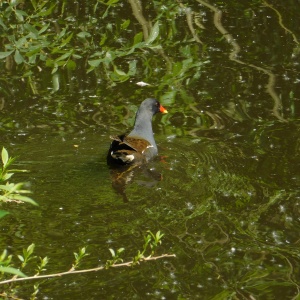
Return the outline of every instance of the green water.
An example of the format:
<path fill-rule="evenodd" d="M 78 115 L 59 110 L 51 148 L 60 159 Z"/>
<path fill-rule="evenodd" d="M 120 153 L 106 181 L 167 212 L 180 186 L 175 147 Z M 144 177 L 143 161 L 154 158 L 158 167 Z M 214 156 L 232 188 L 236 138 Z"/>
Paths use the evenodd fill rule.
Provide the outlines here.
<path fill-rule="evenodd" d="M 227 31 L 226 35 L 213 21 L 215 12 L 201 1 L 195 1 L 188 6 L 196 13 L 197 20 L 206 25 L 202 31 L 193 23 L 201 43 L 193 39 L 186 15 L 169 3 L 169 13 L 177 11 L 175 19 L 161 19 L 160 42 L 166 53 L 141 52 L 140 56 L 120 58 L 118 67 L 123 67 L 132 59 L 139 59 L 136 75 L 126 82 L 113 82 L 101 73 L 86 73 L 83 67 L 71 72 L 61 71 L 56 79 L 47 71 L 34 74 L 39 93 L 34 95 L 29 82 L 18 78 L 20 70 L 1 71 L 1 144 L 7 148 L 11 156 L 17 156 L 15 167 L 29 170 L 29 173 L 16 174 L 12 180 L 26 182 L 38 207 L 8 203 L 1 206 L 11 214 L 1 220 L 1 247 L 15 256 L 32 243 L 36 244 L 35 255 L 49 258 L 46 274 L 66 271 L 70 269 L 74 260 L 73 252 L 86 245 L 88 253 L 79 268 L 86 269 L 103 265 L 111 257 L 109 249 L 126 248 L 122 259 L 129 262 L 143 246 L 143 237 L 148 230 L 165 233 L 157 254 L 175 254 L 176 258 L 168 258 L 147 262 L 134 266 L 44 280 L 40 281 L 38 299 L 298 299 L 300 294 L 299 279 L 300 180 L 299 101 L 299 13 L 297 1 L 290 1 L 283 5 L 275 0 L 268 6 L 264 2 L 253 1 L 248 5 L 233 1 L 218 3 L 223 12 L 222 25 Z M 141 101 L 150 96 L 156 96 L 168 110 L 168 115 L 155 115 L 153 127 L 160 156 L 144 168 L 137 168 L 127 175 L 127 184 L 114 186 L 115 176 L 106 165 L 106 155 L 110 141 L 108 136 L 129 131 L 133 123 L 135 113 Z M 33 291 L 33 282 L 25 282 L 0 287 L 0 291 L 15 291 L 15 295 L 28 300 Z M 102 21 L 130 18 L 135 30 L 141 30 L 126 3 L 124 10 L 120 4 L 110 10 L 115 14 Z M 147 4 L 145 10 L 150 19 L 164 12 Z M 135 84 L 139 81 L 149 82 L 153 86 L 141 87 Z M 53 93 L 54 80 L 60 81 L 60 88 Z M 227 39 L 229 34 L 233 36 L 240 49 Z M 34 274 L 34 263 L 29 265 L 28 274 Z M 171 70 L 167 70 L 166 57 L 170 60 Z M 283 15 L 281 20 L 274 8 Z M 133 35 L 128 30 L 126 39 Z M 170 41 L 164 36 L 169 31 Z"/>

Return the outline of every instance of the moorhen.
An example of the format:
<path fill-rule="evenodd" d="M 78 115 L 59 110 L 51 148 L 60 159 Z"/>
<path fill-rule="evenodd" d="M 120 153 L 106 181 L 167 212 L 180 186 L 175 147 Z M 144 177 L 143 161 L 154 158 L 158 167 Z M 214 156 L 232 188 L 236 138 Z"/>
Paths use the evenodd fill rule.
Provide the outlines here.
<path fill-rule="evenodd" d="M 113 140 L 110 146 L 107 157 L 107 163 L 112 166 L 140 164 L 148 161 L 158 153 L 157 146 L 155 142 L 152 130 L 152 118 L 157 112 L 167 113 L 167 111 L 156 99 L 148 98 L 142 102 L 137 112 L 133 130 L 127 135 L 113 136 L 109 137 Z"/>

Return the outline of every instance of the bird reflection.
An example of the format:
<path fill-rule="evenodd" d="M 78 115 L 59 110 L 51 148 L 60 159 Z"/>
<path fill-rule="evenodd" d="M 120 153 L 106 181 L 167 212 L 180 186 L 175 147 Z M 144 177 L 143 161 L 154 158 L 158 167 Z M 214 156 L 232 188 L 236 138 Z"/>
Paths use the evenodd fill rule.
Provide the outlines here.
<path fill-rule="evenodd" d="M 142 164 L 140 165 L 125 165 L 117 168 L 111 167 L 110 171 L 113 189 L 117 192 L 117 194 L 121 195 L 124 202 L 128 202 L 129 201 L 128 197 L 126 193 L 126 186 L 135 182 L 139 185 L 144 187 L 151 188 L 160 181 L 162 177 L 161 174 L 154 169 L 149 167 L 149 165 Z"/>

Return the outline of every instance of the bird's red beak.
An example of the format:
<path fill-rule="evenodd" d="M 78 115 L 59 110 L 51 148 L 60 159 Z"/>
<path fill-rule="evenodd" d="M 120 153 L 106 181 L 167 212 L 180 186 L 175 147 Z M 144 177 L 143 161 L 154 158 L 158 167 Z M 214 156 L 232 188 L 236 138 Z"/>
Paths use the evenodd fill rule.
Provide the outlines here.
<path fill-rule="evenodd" d="M 161 105 L 160 104 L 159 111 L 164 114 L 168 113 L 168 111 Z"/>

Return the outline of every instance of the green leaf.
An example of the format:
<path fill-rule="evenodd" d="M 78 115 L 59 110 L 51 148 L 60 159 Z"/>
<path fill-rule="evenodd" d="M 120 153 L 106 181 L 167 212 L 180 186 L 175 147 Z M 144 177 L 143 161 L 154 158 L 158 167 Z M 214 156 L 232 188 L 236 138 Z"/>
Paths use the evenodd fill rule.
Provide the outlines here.
<path fill-rule="evenodd" d="M 53 9 L 56 5 L 55 3 L 54 5 L 53 5 L 48 9 L 44 11 L 42 11 L 35 16 L 37 17 L 42 16 L 46 16 L 51 14 Z M 47 3 L 47 2 L 48 1 L 44 2 Z"/>
<path fill-rule="evenodd" d="M 81 55 L 75 54 L 73 52 L 72 57 L 75 59 L 80 59 L 83 57 Z"/>
<path fill-rule="evenodd" d="M 46 62 L 46 66 L 49 67 L 53 67 L 54 65 L 54 60 L 51 59 L 47 59 Z"/>
<path fill-rule="evenodd" d="M 23 57 L 20 53 L 18 49 L 17 51 L 16 49 L 14 57 L 16 63 L 19 64 L 23 63 L 24 62 L 24 58 Z"/>
<path fill-rule="evenodd" d="M 63 39 L 63 43 L 60 45 L 60 49 L 61 48 L 68 44 L 72 38 L 73 37 L 73 33 L 71 33 L 64 41 Z"/>
<path fill-rule="evenodd" d="M 127 74 L 123 71 L 119 69 L 116 67 L 115 66 L 114 71 L 115 73 L 120 76 L 127 76 Z"/>
<path fill-rule="evenodd" d="M 15 10 L 15 13 L 18 20 L 22 22 L 24 21 L 24 16 L 28 16 L 27 13 L 21 10 Z"/>
<path fill-rule="evenodd" d="M 33 253 L 35 246 L 34 242 L 33 244 L 29 245 L 27 249 L 28 256 L 29 255 L 31 255 Z"/>
<path fill-rule="evenodd" d="M 5 215 L 9 214 L 9 212 L 2 210 L 0 210 L 0 218 L 4 217 Z"/>
<path fill-rule="evenodd" d="M 26 196 L 21 195 L 17 194 L 15 194 L 10 198 L 24 202 L 29 203 L 33 205 L 38 206 L 38 204 L 32 199 Z"/>
<path fill-rule="evenodd" d="M 231 299 L 237 294 L 233 291 L 229 290 L 223 290 L 223 291 L 213 296 L 215 297 L 209 299 L 213 300 L 218 300 Z"/>
<path fill-rule="evenodd" d="M 157 50 L 162 49 L 162 46 L 160 45 L 148 45 L 147 48 L 152 49 L 156 49 Z"/>
<path fill-rule="evenodd" d="M 2 178 L 4 181 L 8 180 L 10 178 L 15 174 L 13 173 L 7 173 L 3 175 Z"/>
<path fill-rule="evenodd" d="M 153 43 L 158 36 L 159 34 L 159 22 L 157 21 L 152 28 L 149 36 L 147 40 L 146 41 L 147 44 L 149 44 Z"/>
<path fill-rule="evenodd" d="M 27 37 L 28 36 L 24 36 L 22 37 L 15 42 L 15 44 L 16 48 L 20 49 L 21 48 L 28 44 Z"/>
<path fill-rule="evenodd" d="M 115 257 L 115 251 L 111 248 L 109 248 L 109 252 L 110 251 L 112 256 Z"/>
<path fill-rule="evenodd" d="M 70 70 L 75 70 L 76 68 L 76 63 L 72 60 L 71 59 L 69 60 L 68 61 L 66 65 L 67 69 Z"/>
<path fill-rule="evenodd" d="M 52 78 L 53 88 L 53 92 L 57 92 L 59 90 L 60 86 L 60 79 L 58 74 L 56 73 L 54 74 L 53 74 Z"/>
<path fill-rule="evenodd" d="M 124 29 L 126 29 L 130 24 L 130 19 L 125 20 L 121 25 L 121 28 Z"/>
<path fill-rule="evenodd" d="M 6 52 L 0 52 L 0 59 L 1 59 L 5 58 L 13 53 L 13 51 L 8 51 Z"/>
<path fill-rule="evenodd" d="M 63 37 L 66 33 L 67 28 L 63 28 L 59 34 L 57 38 L 59 39 Z"/>
<path fill-rule="evenodd" d="M 101 39 L 99 45 L 102 46 L 105 42 L 107 39 L 107 35 L 106 34 L 102 34 L 101 37 Z"/>
<path fill-rule="evenodd" d="M 91 34 L 89 32 L 83 31 L 77 34 L 77 36 L 81 38 L 91 37 Z"/>
<path fill-rule="evenodd" d="M 55 65 L 59 67 L 61 66 L 65 66 L 67 62 L 66 60 L 61 60 L 55 63 Z"/>
<path fill-rule="evenodd" d="M 31 48 L 34 49 L 26 53 L 26 56 L 29 57 L 30 57 L 40 52 L 41 51 L 41 47 L 39 46 L 36 48 Z"/>
<path fill-rule="evenodd" d="M 129 62 L 129 68 L 128 75 L 130 76 L 134 76 L 136 73 L 137 68 L 136 70 L 137 61 L 135 60 L 133 60 Z"/>
<path fill-rule="evenodd" d="M 119 248 L 117 251 L 118 254 L 122 254 L 120 253 L 124 252 L 125 248 Z"/>
<path fill-rule="evenodd" d="M 4 167 L 5 167 L 9 159 L 8 151 L 3 147 L 1 155 L 2 157 L 2 162 Z"/>
<path fill-rule="evenodd" d="M 39 32 L 36 28 L 31 25 L 27 23 L 25 25 L 24 23 L 24 28 L 31 33 L 34 38 L 38 38 L 39 36 Z"/>
<path fill-rule="evenodd" d="M 11 188 L 9 185 L 0 185 L 0 189 L 5 191 L 9 192 Z"/>
<path fill-rule="evenodd" d="M 93 67 L 98 67 L 99 65 L 103 60 L 104 59 L 98 59 L 96 60 L 90 60 L 89 59 L 88 64 Z"/>
<path fill-rule="evenodd" d="M 141 32 L 137 33 L 134 37 L 134 44 L 133 42 L 134 46 L 141 42 L 142 42 L 143 38 L 143 34 L 144 33 Z"/>
<path fill-rule="evenodd" d="M 47 30 L 50 25 L 50 23 L 46 25 L 41 28 L 38 33 L 40 34 Z"/>
<path fill-rule="evenodd" d="M 28 16 L 28 15 L 25 11 L 21 10 L 16 10 L 17 13 L 23 16 Z"/>
<path fill-rule="evenodd" d="M 11 267 L 4 267 L 0 266 L 0 272 L 13 274 L 23 278 L 27 277 L 26 275 L 19 270 Z"/>
<path fill-rule="evenodd" d="M 37 5 L 35 0 L 30 0 L 32 5 L 36 11 L 37 8 Z"/>
<path fill-rule="evenodd" d="M 120 1 L 118 0 L 110 0 L 106 3 L 102 3 L 107 5 L 109 6 L 112 6 Z"/>
<path fill-rule="evenodd" d="M 62 55 L 58 58 L 54 61 L 57 62 L 67 59 L 65 58 L 69 58 L 72 54 L 73 50 L 70 51 Z"/>
<path fill-rule="evenodd" d="M 30 56 L 28 62 L 30 64 L 35 64 L 37 56 L 35 53 L 34 55 Z M 24 75 L 23 75 L 24 77 L 26 76 Z"/>
<path fill-rule="evenodd" d="M 55 74 L 57 72 L 58 68 L 57 64 L 55 64 L 51 72 L 51 74 Z"/>
<path fill-rule="evenodd" d="M 14 193 L 16 191 L 20 190 L 23 184 L 24 183 L 19 183 L 15 184 L 11 183 L 10 184 L 6 184 L 5 188 L 6 187 L 8 188 L 8 192 L 10 193 Z"/>
<path fill-rule="evenodd" d="M 21 262 L 24 262 L 24 257 L 21 255 L 17 255 L 17 256 Z"/>
<path fill-rule="evenodd" d="M 4 23 L 3 22 L 1 18 L 0 21 L 0 25 L 4 28 L 2 29 L 7 30 L 8 29 Z"/>

